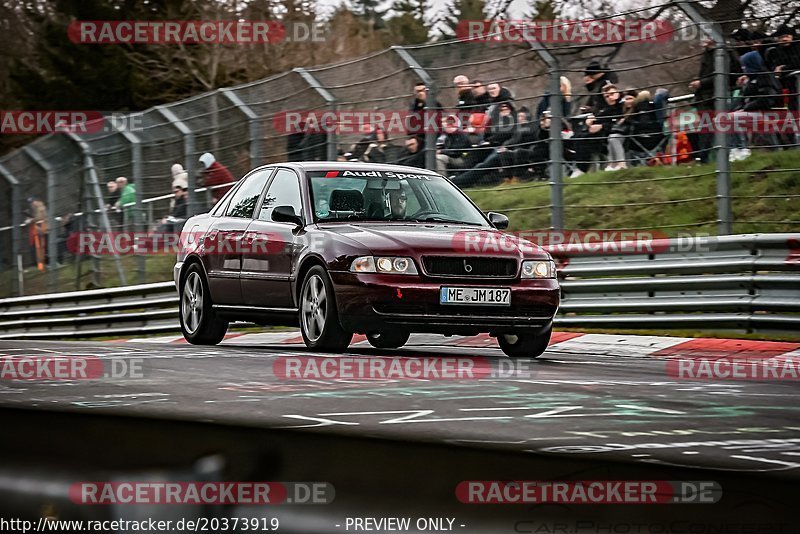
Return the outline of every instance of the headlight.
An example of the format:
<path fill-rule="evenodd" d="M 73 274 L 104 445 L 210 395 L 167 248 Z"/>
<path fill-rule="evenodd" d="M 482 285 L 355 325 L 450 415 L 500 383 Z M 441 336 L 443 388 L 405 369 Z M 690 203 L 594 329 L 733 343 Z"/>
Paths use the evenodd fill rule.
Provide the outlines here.
<path fill-rule="evenodd" d="M 355 259 L 351 265 L 350 271 L 363 273 L 372 272 L 391 274 L 407 274 L 416 275 L 418 272 L 412 259 L 405 257 L 379 257 L 366 256 Z"/>
<path fill-rule="evenodd" d="M 521 278 L 556 278 L 556 266 L 554 262 L 550 260 L 543 261 L 527 260 L 522 262 L 522 271 Z"/>

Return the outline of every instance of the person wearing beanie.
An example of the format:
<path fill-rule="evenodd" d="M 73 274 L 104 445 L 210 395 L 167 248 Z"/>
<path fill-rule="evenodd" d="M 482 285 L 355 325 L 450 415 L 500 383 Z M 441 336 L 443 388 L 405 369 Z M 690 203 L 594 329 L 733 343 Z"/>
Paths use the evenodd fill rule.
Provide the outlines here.
<path fill-rule="evenodd" d="M 203 182 L 205 187 L 212 187 L 227 184 L 231 184 L 231 186 L 214 188 L 211 192 L 214 204 L 216 204 L 230 189 L 235 180 L 233 176 L 228 169 L 216 160 L 213 154 L 207 152 L 200 156 L 199 161 L 202 168 Z"/>
<path fill-rule="evenodd" d="M 584 82 L 587 95 L 588 95 L 586 104 L 580 111 L 598 113 L 606 104 L 602 91 L 603 87 L 610 84 L 614 84 L 618 81 L 616 74 L 597 60 L 593 60 L 587 66 L 584 71 Z"/>

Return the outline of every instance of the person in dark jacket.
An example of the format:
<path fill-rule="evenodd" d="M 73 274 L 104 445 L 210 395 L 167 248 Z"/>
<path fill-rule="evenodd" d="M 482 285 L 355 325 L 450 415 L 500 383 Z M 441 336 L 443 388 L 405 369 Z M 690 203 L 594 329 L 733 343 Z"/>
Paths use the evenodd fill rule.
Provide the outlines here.
<path fill-rule="evenodd" d="M 783 88 L 788 95 L 788 106 L 791 111 L 798 111 L 798 83 L 797 76 L 792 76 L 792 72 L 800 71 L 800 44 L 795 39 L 795 31 L 784 25 L 777 30 L 773 36 L 777 41 L 776 45 L 768 49 L 766 56 L 767 67 L 776 73 Z"/>
<path fill-rule="evenodd" d="M 437 141 L 437 171 L 441 174 L 445 174 L 449 171 L 464 168 L 466 155 L 471 147 L 471 144 L 468 136 L 461 128 L 458 117 L 451 115 L 444 119 L 443 124 L 443 133 L 439 137 Z"/>
<path fill-rule="evenodd" d="M 457 102 L 456 107 L 459 109 L 463 109 L 470 111 L 474 109 L 476 103 L 471 84 L 467 76 L 463 75 L 454 76 L 453 82 L 457 95 Z"/>
<path fill-rule="evenodd" d="M 494 184 L 505 178 L 517 175 L 518 170 L 522 173 L 522 166 L 518 169 L 515 164 L 515 156 L 517 151 L 526 150 L 537 140 L 537 132 L 532 123 L 532 118 L 529 110 L 523 107 L 519 111 L 509 137 L 499 146 L 495 148 L 489 156 L 469 171 L 450 179 L 460 187 L 467 187 L 482 184 Z M 502 103 L 504 113 L 510 108 L 508 103 Z"/>
<path fill-rule="evenodd" d="M 599 61 L 593 60 L 586 68 L 584 72 L 584 82 L 587 95 L 587 100 L 584 106 L 580 107 L 582 112 L 588 112 L 597 114 L 606 104 L 602 91 L 605 86 L 617 83 L 617 75 L 606 66 L 602 65 Z"/>
<path fill-rule="evenodd" d="M 400 165 L 404 165 L 421 168 L 425 168 L 425 152 L 416 136 L 412 136 L 405 140 L 405 148 L 399 155 L 398 161 L 394 162 Z"/>
<path fill-rule="evenodd" d="M 484 84 L 479 80 L 473 80 L 472 87 L 473 98 L 475 102 L 475 106 L 470 112 L 485 112 L 491 103 L 491 99 Z"/>
<path fill-rule="evenodd" d="M 714 93 L 715 63 L 714 56 L 715 42 L 711 39 L 705 39 L 702 44 L 704 49 L 701 58 L 701 62 L 698 77 L 689 84 L 689 89 L 694 92 L 694 107 L 701 112 L 709 112 L 715 109 Z M 693 136 L 692 145 L 696 147 L 698 156 L 701 162 L 708 163 L 711 149 L 713 145 L 713 135 L 701 133 Z M 729 51 L 729 67 L 730 71 L 729 82 L 729 88 L 735 87 L 742 70 L 738 60 L 733 53 Z"/>
<path fill-rule="evenodd" d="M 603 87 L 602 94 L 605 104 L 596 115 L 592 114 L 586 117 L 581 127 L 567 143 L 567 158 L 573 160 L 576 164 L 576 169 L 569 177 L 575 178 L 588 171 L 594 156 L 602 153 L 606 146 L 606 141 L 616 123 L 623 116 L 621 94 L 616 85 L 610 84 Z"/>
<path fill-rule="evenodd" d="M 778 96 L 781 90 L 776 77 L 768 68 L 761 55 L 756 51 L 752 51 L 745 54 L 740 58 L 742 69 L 745 73 L 746 79 L 742 91 L 742 100 L 737 110 L 748 112 L 769 110 L 778 104 Z"/>
<path fill-rule="evenodd" d="M 420 82 L 414 85 L 414 98 L 409 106 L 408 129 L 407 134 L 416 136 L 420 144 L 424 144 L 425 130 L 425 115 L 432 113 L 439 113 L 443 109 L 440 103 L 436 99 L 430 100 L 428 88 L 425 84 Z"/>
<path fill-rule="evenodd" d="M 488 127 L 485 133 L 484 140 L 494 147 L 498 147 L 502 145 L 514 135 L 516 123 L 515 112 L 512 102 L 506 101 L 500 101 L 497 106 L 497 113 L 490 114 Z"/>
<path fill-rule="evenodd" d="M 560 89 L 562 97 L 562 118 L 567 118 L 570 116 L 572 107 L 572 85 L 569 79 L 564 76 L 560 76 Z M 536 116 L 537 120 L 541 119 L 544 114 L 544 112 L 550 110 L 550 91 L 544 93 L 537 106 Z"/>

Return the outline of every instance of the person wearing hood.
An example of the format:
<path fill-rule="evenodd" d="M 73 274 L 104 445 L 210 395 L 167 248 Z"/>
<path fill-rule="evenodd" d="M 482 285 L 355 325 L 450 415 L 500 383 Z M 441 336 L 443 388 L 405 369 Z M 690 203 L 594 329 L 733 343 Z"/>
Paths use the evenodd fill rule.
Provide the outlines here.
<path fill-rule="evenodd" d="M 180 163 L 176 163 L 171 166 L 172 184 L 173 193 L 177 188 L 188 191 L 188 173 Z M 170 202 L 170 213 L 174 210 L 176 199 L 174 195 Z"/>
<path fill-rule="evenodd" d="M 784 24 L 772 35 L 778 43 L 767 50 L 766 59 L 767 66 L 776 74 L 783 88 L 789 94 L 788 103 L 789 110 L 798 111 L 798 83 L 797 76 L 792 76 L 792 72 L 800 71 L 800 44 L 795 39 L 795 31 Z"/>
<path fill-rule="evenodd" d="M 214 155 L 208 152 L 201 155 L 199 159 L 202 168 L 203 182 L 205 187 L 217 186 L 227 184 L 232 184 L 227 187 L 218 187 L 211 190 L 211 194 L 213 199 L 213 204 L 216 204 L 230 189 L 235 181 L 233 176 L 228 169 L 215 159 Z"/>
<path fill-rule="evenodd" d="M 742 92 L 742 100 L 737 110 L 748 112 L 768 110 L 776 106 L 781 89 L 775 76 L 768 68 L 760 53 L 756 51 L 752 51 L 745 54 L 740 58 L 742 69 L 745 75 L 740 78 L 740 83 L 743 87 Z"/>
<path fill-rule="evenodd" d="M 436 148 L 437 172 L 444 175 L 450 170 L 459 169 L 464 168 L 466 155 L 471 147 L 470 139 L 462 129 L 458 117 L 454 115 L 450 115 L 445 118 L 442 125 L 443 132 L 437 140 Z"/>
<path fill-rule="evenodd" d="M 488 127 L 484 136 L 484 140 L 494 147 L 498 147 L 504 145 L 508 140 L 512 138 L 516 130 L 517 123 L 514 106 L 510 101 L 502 100 L 497 105 L 496 112 L 490 113 Z"/>
<path fill-rule="evenodd" d="M 584 80 L 587 96 L 587 102 L 581 109 L 582 112 L 598 113 L 606 104 L 602 91 L 605 86 L 617 83 L 617 74 L 596 60 L 592 60 L 584 71 Z"/>

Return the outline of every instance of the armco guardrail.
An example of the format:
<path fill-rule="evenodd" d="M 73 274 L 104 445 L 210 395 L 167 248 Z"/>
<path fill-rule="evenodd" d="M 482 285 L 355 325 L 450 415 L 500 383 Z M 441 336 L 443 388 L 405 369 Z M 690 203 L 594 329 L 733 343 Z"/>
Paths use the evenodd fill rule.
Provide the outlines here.
<path fill-rule="evenodd" d="M 666 330 L 678 328 L 742 332 L 769 331 L 800 331 L 800 234 L 749 234 L 730 236 L 555 246 L 547 247 L 559 262 L 563 298 L 556 324 L 565 327 L 627 328 Z M 5 299 L 0 301 L 0 338 L 40 338 L 85 337 L 172 332 L 179 331 L 177 312 L 178 297 L 172 281 L 136 286 Z"/>

